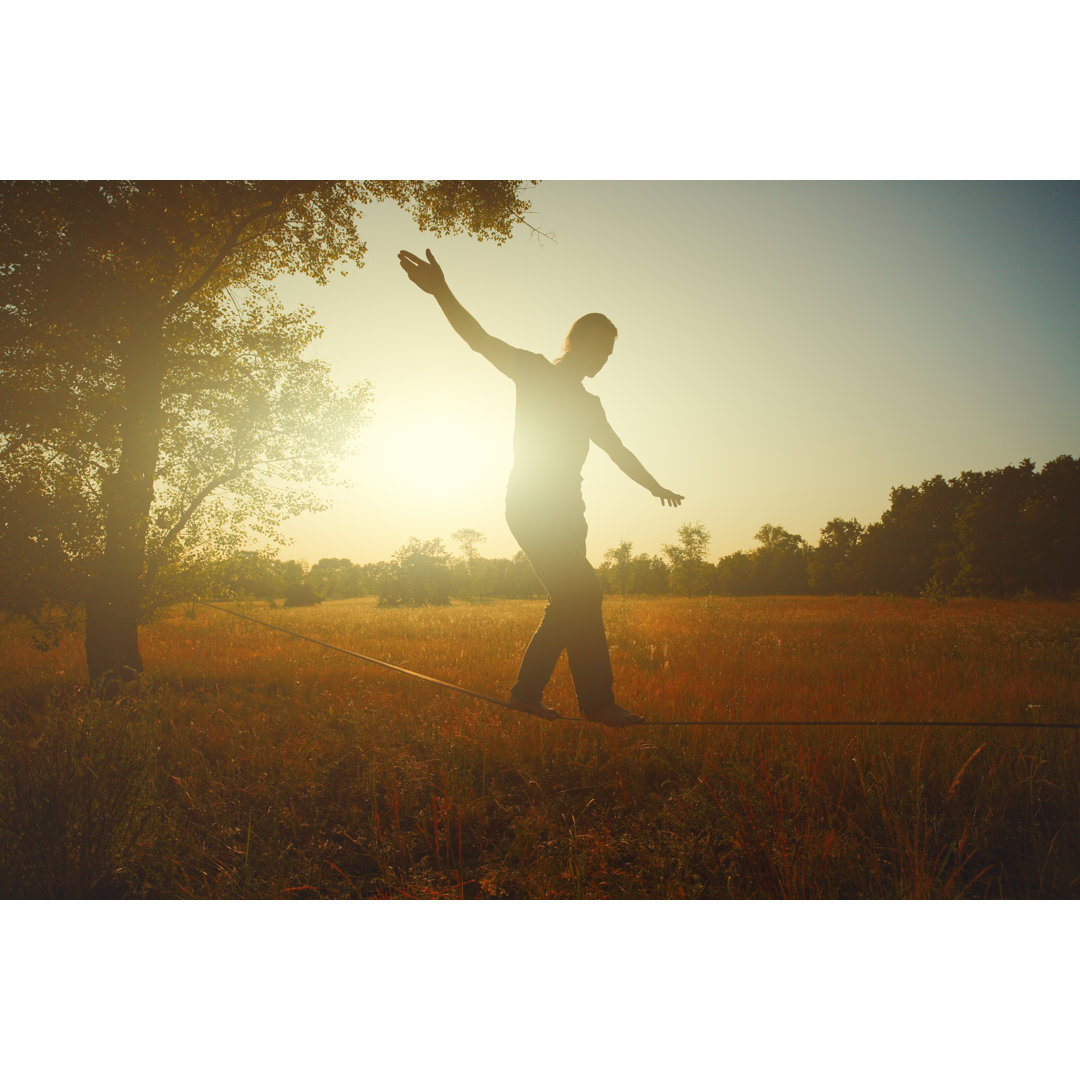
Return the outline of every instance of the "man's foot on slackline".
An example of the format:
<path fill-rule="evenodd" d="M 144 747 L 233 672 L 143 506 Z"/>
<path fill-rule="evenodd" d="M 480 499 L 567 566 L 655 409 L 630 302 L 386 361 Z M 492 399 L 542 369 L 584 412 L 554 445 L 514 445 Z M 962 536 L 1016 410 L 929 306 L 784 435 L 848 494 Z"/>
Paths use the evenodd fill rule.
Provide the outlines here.
<path fill-rule="evenodd" d="M 613 727 L 624 727 L 647 723 L 644 718 L 631 712 L 614 702 L 612 702 L 596 710 L 585 712 L 585 720 Z"/>
<path fill-rule="evenodd" d="M 525 712 L 552 721 L 560 718 L 557 711 L 544 705 L 542 701 L 526 701 L 511 694 L 509 701 L 510 706 L 515 710 Z"/>

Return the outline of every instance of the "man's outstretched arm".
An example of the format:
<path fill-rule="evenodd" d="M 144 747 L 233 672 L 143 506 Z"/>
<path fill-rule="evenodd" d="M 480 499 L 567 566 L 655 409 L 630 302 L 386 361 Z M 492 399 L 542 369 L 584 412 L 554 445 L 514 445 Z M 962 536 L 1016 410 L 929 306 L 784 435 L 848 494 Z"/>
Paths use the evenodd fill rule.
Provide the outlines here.
<path fill-rule="evenodd" d="M 481 354 L 503 373 L 511 377 L 515 364 L 517 350 L 505 342 L 487 333 L 474 317 L 464 308 L 452 293 L 446 283 L 444 273 L 429 249 L 426 249 L 427 261 L 407 251 L 398 252 L 399 263 L 411 281 L 422 290 L 435 298 L 451 326 L 471 349 Z"/>
<path fill-rule="evenodd" d="M 593 442 L 606 452 L 615 464 L 629 477 L 661 500 L 662 505 L 677 507 L 683 502 L 684 496 L 662 487 L 645 468 L 637 457 L 626 448 L 619 437 L 605 420 L 603 426 L 591 436 Z"/>

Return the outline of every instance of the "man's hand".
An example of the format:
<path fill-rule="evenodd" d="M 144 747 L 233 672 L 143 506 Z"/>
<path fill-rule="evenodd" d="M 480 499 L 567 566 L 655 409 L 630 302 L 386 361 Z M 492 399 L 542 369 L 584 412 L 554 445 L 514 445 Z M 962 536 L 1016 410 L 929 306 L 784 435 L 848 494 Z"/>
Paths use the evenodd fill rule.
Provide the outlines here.
<path fill-rule="evenodd" d="M 445 277 L 442 270 L 429 249 L 426 248 L 427 262 L 413 254 L 403 250 L 398 253 L 399 263 L 408 276 L 410 280 L 426 293 L 433 294 L 446 287 Z"/>
<path fill-rule="evenodd" d="M 683 495 L 677 494 L 667 489 L 660 488 L 652 493 L 661 500 L 662 505 L 678 507 L 684 499 Z"/>

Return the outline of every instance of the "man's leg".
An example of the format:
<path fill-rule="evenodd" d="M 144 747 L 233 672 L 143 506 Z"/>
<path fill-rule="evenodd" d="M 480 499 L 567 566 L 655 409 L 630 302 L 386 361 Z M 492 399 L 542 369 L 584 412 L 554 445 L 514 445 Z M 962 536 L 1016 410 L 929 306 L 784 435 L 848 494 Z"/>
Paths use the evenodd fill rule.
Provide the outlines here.
<path fill-rule="evenodd" d="M 613 702 L 611 665 L 602 618 L 602 592 L 595 572 L 587 560 L 585 548 L 586 526 L 583 515 L 566 515 L 561 520 L 535 515 L 508 514 L 508 523 L 539 578 L 549 592 L 550 600 L 543 620 L 526 651 L 513 695 L 524 700 L 538 700 L 552 674 L 562 649 L 566 648 L 579 703 L 583 711 L 591 712 Z"/>
<path fill-rule="evenodd" d="M 582 553 L 573 566 L 572 591 L 565 601 L 566 651 L 582 713 L 591 713 L 614 701 L 613 686 L 613 675 L 602 615 L 602 590 L 595 572 Z"/>
<path fill-rule="evenodd" d="M 565 647 L 565 639 L 557 607 L 549 601 L 542 621 L 533 636 L 523 656 L 516 683 L 511 691 L 511 696 L 521 701 L 532 702 L 540 701 L 544 690 L 553 673 L 559 657 Z"/>

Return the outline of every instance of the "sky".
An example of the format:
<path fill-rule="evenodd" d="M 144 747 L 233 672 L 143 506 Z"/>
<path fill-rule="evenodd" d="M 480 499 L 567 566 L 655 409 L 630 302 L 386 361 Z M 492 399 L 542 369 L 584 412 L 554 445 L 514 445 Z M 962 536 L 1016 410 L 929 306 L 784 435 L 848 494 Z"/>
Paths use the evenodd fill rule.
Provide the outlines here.
<path fill-rule="evenodd" d="M 1080 452 L 1080 184 L 1032 182 L 590 181 L 544 181 L 529 190 L 530 225 L 505 244 L 421 235 L 409 216 L 392 205 L 365 209 L 360 229 L 369 247 L 364 267 L 321 287 L 301 278 L 279 283 L 285 305 L 310 304 L 326 332 L 313 349 L 342 384 L 367 379 L 374 385 L 373 415 L 359 450 L 338 471 L 350 487 L 331 490 L 332 509 L 286 522 L 283 558 L 345 557 L 360 563 L 388 558 L 411 537 L 441 540 L 456 554 L 452 533 L 465 527 L 484 533 L 481 555 L 508 558 L 517 550 L 501 515 L 511 461 L 514 385 L 456 337 L 433 300 L 410 283 L 397 264 L 397 250 L 434 251 L 456 296 L 489 332 L 515 345 L 556 359 L 571 322 L 589 310 L 607 313 L 620 332 L 611 360 L 585 387 L 600 397 L 615 430 L 661 484 L 686 496 L 681 508 L 663 507 L 593 446 L 583 472 L 591 561 L 626 539 L 637 553 L 660 554 L 685 522 L 701 522 L 711 535 L 710 558 L 752 548 L 762 524 L 780 525 L 812 544 L 832 517 L 877 521 L 888 506 L 890 489 L 928 479 Z"/>

